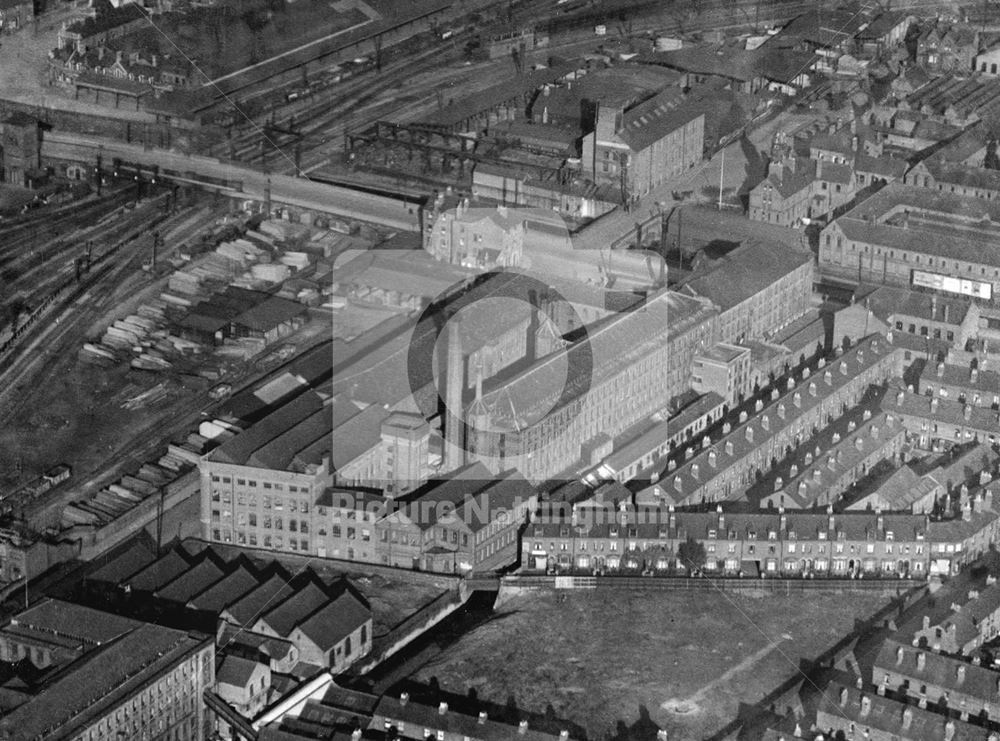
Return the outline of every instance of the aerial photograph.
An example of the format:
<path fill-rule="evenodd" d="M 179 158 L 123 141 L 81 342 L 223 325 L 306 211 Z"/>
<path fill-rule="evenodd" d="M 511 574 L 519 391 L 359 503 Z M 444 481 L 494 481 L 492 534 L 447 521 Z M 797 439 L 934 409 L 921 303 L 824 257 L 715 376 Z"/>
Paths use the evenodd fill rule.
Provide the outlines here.
<path fill-rule="evenodd" d="M 0 741 L 1000 741 L 1000 0 L 0 0 Z"/>

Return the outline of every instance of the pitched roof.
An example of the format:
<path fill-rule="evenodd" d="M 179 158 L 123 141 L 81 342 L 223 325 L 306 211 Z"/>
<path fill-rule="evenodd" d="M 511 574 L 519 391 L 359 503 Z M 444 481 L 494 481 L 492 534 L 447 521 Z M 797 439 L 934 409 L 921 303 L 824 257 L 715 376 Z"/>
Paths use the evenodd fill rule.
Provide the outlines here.
<path fill-rule="evenodd" d="M 87 576 L 88 580 L 104 582 L 117 585 L 153 562 L 156 558 L 155 554 L 141 542 L 133 542 L 126 551 L 120 554 Z"/>
<path fill-rule="evenodd" d="M 886 358 L 893 349 L 885 339 L 877 335 L 860 341 L 843 355 L 809 378 L 800 380 L 794 388 L 770 402 L 744 423 L 737 425 L 707 448 L 701 448 L 691 457 L 653 486 L 637 495 L 654 501 L 658 498 L 675 503 L 683 502 L 700 490 L 713 471 L 723 471 L 734 463 L 757 451 L 782 430 L 794 424 L 804 412 L 820 404 L 857 375 Z"/>
<path fill-rule="evenodd" d="M 154 592 L 171 581 L 190 568 L 191 564 L 185 551 L 179 547 L 170 551 L 160 558 L 129 578 L 126 584 L 135 590 Z"/>
<path fill-rule="evenodd" d="M 838 723 L 845 719 L 854 725 L 883 732 L 875 736 L 885 735 L 916 741 L 938 741 L 947 737 L 954 741 L 986 741 L 991 738 L 989 729 L 955 719 L 890 698 L 835 682 L 830 684 L 821 695 L 817 712 L 837 719 Z M 948 723 L 953 729 L 953 735 L 948 736 L 945 729 Z"/>
<path fill-rule="evenodd" d="M 642 151 L 703 114 L 698 110 L 685 106 L 685 95 L 677 88 L 670 87 L 651 99 L 628 110 L 623 114 L 622 127 L 615 133 L 634 152 Z"/>
<path fill-rule="evenodd" d="M 264 610 L 256 624 L 264 623 L 281 637 L 287 637 L 294 628 L 331 600 L 325 590 L 314 582 L 310 581 L 303 587 L 296 590 L 293 594 L 279 602 L 273 603 L 270 608 Z"/>
<path fill-rule="evenodd" d="M 372 611 L 353 591 L 345 589 L 341 594 L 318 610 L 297 627 L 323 651 L 328 651 L 372 619 Z"/>
<path fill-rule="evenodd" d="M 734 308 L 758 294 L 767 290 L 777 282 L 802 266 L 812 262 L 812 256 L 808 252 L 792 250 L 788 246 L 755 241 L 751 241 L 732 251 L 721 259 L 711 264 L 706 271 L 694 274 L 681 283 L 681 289 L 692 295 L 704 297 L 710 300 L 724 311 Z"/>
<path fill-rule="evenodd" d="M 889 510 L 907 510 L 916 502 L 925 497 L 939 485 L 933 478 L 926 476 L 920 476 L 908 466 L 903 466 L 891 475 L 875 492 L 880 500 L 887 503 Z"/>
<path fill-rule="evenodd" d="M 875 660 L 874 666 L 883 670 L 909 677 L 921 684 L 935 685 L 945 690 L 958 691 L 982 698 L 992 700 L 998 696 L 998 674 L 985 666 L 977 666 L 962 659 L 952 657 L 890 639 L 886 639 Z M 964 678 L 960 681 L 957 670 L 960 666 L 964 668 Z M 922 656 L 924 664 L 923 670 L 918 668 L 918 656 Z"/>
<path fill-rule="evenodd" d="M 597 389 L 608 379 L 631 368 L 636 358 L 643 357 L 653 347 L 659 346 L 670 336 L 682 333 L 692 324 L 707 317 L 715 310 L 704 302 L 676 292 L 664 290 L 651 297 L 634 310 L 613 315 L 598 326 L 589 328 L 587 339 L 578 341 L 537 361 L 525 370 L 483 396 L 483 401 L 494 415 L 492 422 L 496 429 L 506 424 L 523 429 L 535 423 L 544 416 L 555 412 L 554 405 L 560 401 L 568 403 L 582 397 L 584 385 L 589 383 L 590 389 Z M 593 364 L 588 375 L 586 363 L 591 359 Z"/>
<path fill-rule="evenodd" d="M 227 653 L 216 670 L 216 682 L 245 689 L 259 668 L 266 669 L 262 664 L 243 657 Z"/>
<path fill-rule="evenodd" d="M 229 606 L 226 611 L 236 622 L 238 626 L 243 626 L 256 620 L 261 613 L 280 603 L 294 593 L 294 588 L 279 574 L 274 574 L 270 578 Z"/>
<path fill-rule="evenodd" d="M 401 700 L 399 696 L 385 695 L 379 701 L 374 715 L 379 718 L 391 719 L 395 723 L 403 723 L 418 728 L 425 728 L 445 731 L 446 735 L 479 739 L 483 741 L 509 741 L 514 738 L 524 741 L 552 741 L 559 736 L 534 729 L 529 726 L 522 731 L 518 727 L 487 718 L 483 720 L 473 716 L 449 709 L 442 713 L 440 706 L 430 706 L 413 699 Z M 369 728 L 373 730 L 385 731 L 381 724 L 376 727 L 373 721 Z"/>
<path fill-rule="evenodd" d="M 223 577 L 225 571 L 210 557 L 205 557 L 201 562 L 180 574 L 174 579 L 157 590 L 153 595 L 160 599 L 186 604 L 194 596 Z"/>
<path fill-rule="evenodd" d="M 240 565 L 237 569 L 215 583 L 189 599 L 188 606 L 200 610 L 217 613 L 257 587 L 259 583 L 256 577 L 244 566 Z"/>
<path fill-rule="evenodd" d="M 205 644 L 210 639 L 151 624 L 143 625 L 91 652 L 28 701 L 0 719 L 0 732 L 21 739 L 74 737 L 91 721 L 118 707 L 143 686 L 153 681 L 169 667 Z"/>
<path fill-rule="evenodd" d="M 323 399 L 313 391 L 306 391 L 272 412 L 258 422 L 226 442 L 210 454 L 210 459 L 239 465 L 246 465 L 250 458 L 269 443 L 279 438 L 285 433 L 301 425 L 305 425 L 311 416 L 325 412 Z M 301 427 L 302 431 L 312 428 Z"/>

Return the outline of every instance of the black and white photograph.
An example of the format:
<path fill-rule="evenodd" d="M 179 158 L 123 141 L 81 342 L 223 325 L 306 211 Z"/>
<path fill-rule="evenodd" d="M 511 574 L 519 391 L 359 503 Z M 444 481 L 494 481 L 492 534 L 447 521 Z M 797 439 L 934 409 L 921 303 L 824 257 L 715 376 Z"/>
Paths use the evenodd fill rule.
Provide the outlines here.
<path fill-rule="evenodd" d="M 1000 741 L 1000 0 L 0 0 L 0 741 Z"/>

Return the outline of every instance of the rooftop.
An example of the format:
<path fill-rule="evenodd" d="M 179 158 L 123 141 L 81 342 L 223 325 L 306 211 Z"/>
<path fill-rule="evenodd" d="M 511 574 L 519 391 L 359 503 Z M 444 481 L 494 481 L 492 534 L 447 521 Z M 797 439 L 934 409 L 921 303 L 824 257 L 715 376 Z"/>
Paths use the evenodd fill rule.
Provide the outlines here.
<path fill-rule="evenodd" d="M 497 426 L 505 423 L 512 427 L 523 429 L 539 421 L 558 403 L 567 403 L 579 397 L 588 383 L 592 393 L 606 380 L 626 371 L 640 358 L 644 357 L 672 335 L 676 337 L 698 322 L 704 321 L 715 311 L 707 303 L 675 292 L 663 290 L 657 293 L 635 309 L 608 317 L 603 323 L 589 327 L 587 337 L 545 357 L 507 382 L 485 394 L 482 400 L 494 416 L 491 424 Z M 593 360 L 589 375 L 587 364 Z"/>
<path fill-rule="evenodd" d="M 954 658 L 899 642 L 891 639 L 887 639 L 876 657 L 874 666 L 904 676 L 911 676 L 923 683 L 959 693 L 967 693 L 975 697 L 988 698 L 994 697 L 997 691 L 997 673 L 987 667 L 974 665 L 962 659 Z M 959 679 L 957 669 L 964 666 L 964 675 L 959 688 Z M 922 669 L 918 668 L 917 657 L 922 655 L 924 664 Z"/>
<path fill-rule="evenodd" d="M 135 693 L 138 688 L 152 682 L 166 669 L 185 657 L 212 644 L 211 637 L 192 634 L 150 624 L 143 624 L 124 635 L 84 655 L 80 660 L 69 666 L 55 679 L 30 700 L 0 719 L 0 733 L 11 739 L 72 738 L 91 723 Z"/>
<path fill-rule="evenodd" d="M 736 425 L 727 433 L 713 440 L 707 448 L 697 444 L 697 453 L 673 471 L 665 473 L 662 481 L 636 496 L 645 496 L 647 501 L 684 502 L 720 472 L 767 444 L 767 440 L 786 427 L 796 424 L 796 420 L 806 411 L 817 405 L 867 369 L 882 361 L 892 352 L 892 348 L 884 338 L 876 335 L 862 340 L 840 357 L 832 361 L 806 379 L 801 379 L 776 400 L 772 400 L 743 424 Z"/>
<path fill-rule="evenodd" d="M 710 265 L 706 271 L 685 279 L 679 290 L 709 299 L 724 311 L 735 308 L 805 265 L 813 263 L 811 254 L 804 251 L 793 251 L 785 246 L 755 241 L 751 241 L 730 252 L 726 256 Z"/>
<path fill-rule="evenodd" d="M 14 616 L 8 625 L 58 636 L 68 637 L 90 645 L 101 645 L 129 632 L 142 624 L 138 621 L 60 600 L 46 598 L 41 602 Z"/>
<path fill-rule="evenodd" d="M 831 683 L 820 697 L 818 711 L 839 718 L 844 718 L 868 729 L 878 737 L 882 735 L 905 738 L 915 741 L 936 741 L 947 738 L 953 741 L 985 741 L 992 736 L 989 729 L 948 717 L 939 713 L 887 697 L 837 683 Z M 951 736 L 946 730 L 946 723 L 953 729 Z"/>

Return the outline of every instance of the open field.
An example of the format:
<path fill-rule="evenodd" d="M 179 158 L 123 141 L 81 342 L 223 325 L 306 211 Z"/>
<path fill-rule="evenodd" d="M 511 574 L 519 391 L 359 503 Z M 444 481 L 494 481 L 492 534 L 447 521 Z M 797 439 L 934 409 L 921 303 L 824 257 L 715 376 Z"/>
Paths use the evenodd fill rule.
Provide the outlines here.
<path fill-rule="evenodd" d="M 813 659 L 853 629 L 855 619 L 867 618 L 887 602 L 887 597 L 871 594 L 810 593 L 808 601 L 799 596 L 750 597 L 714 592 L 652 593 L 631 591 L 531 594 L 513 599 L 497 610 L 497 617 L 472 631 L 424 666 L 413 678 L 424 683 L 436 676 L 443 690 L 463 694 L 474 688 L 481 699 L 504 705 L 512 698 L 520 709 L 542 713 L 550 702 L 556 715 L 586 727 L 589 739 L 601 739 L 614 732 L 616 723 L 634 724 L 645 707 L 652 721 L 669 731 L 669 737 L 692 741 L 710 736 L 736 717 L 740 702 L 754 703 L 798 672 L 799 659 Z"/>

